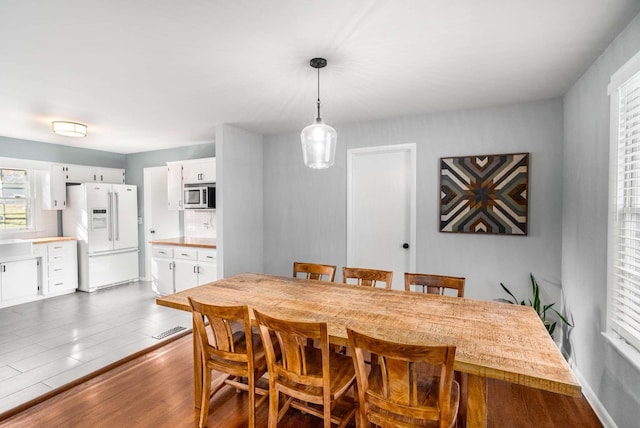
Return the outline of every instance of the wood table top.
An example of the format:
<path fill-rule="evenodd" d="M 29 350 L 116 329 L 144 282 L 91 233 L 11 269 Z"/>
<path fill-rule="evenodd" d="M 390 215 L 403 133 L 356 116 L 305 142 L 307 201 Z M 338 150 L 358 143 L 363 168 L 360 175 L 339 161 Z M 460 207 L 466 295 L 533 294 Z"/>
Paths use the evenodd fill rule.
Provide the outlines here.
<path fill-rule="evenodd" d="M 347 284 L 247 273 L 234 276 L 157 299 L 158 304 L 190 312 L 187 296 L 215 305 L 246 305 L 277 317 L 316 322 L 327 322 L 332 342 L 340 344 L 347 344 L 346 327 L 387 340 L 421 344 L 452 344 L 457 347 L 455 370 L 483 377 L 498 379 L 567 395 L 580 396 L 581 388 L 567 363 L 548 334 L 537 314 L 531 307 L 445 296 L 359 286 Z"/>

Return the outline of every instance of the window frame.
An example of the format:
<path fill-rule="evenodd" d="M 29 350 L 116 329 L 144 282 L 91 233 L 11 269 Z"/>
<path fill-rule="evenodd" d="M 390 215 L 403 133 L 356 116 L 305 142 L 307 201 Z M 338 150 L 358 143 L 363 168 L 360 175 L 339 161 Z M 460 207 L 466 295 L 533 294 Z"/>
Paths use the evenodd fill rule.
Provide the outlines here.
<path fill-rule="evenodd" d="M 640 336 L 634 337 L 630 334 L 626 335 L 616 331 L 613 320 L 616 310 L 614 302 L 618 287 L 615 274 L 616 252 L 619 245 L 617 241 L 619 224 L 618 218 L 620 214 L 638 214 L 634 208 L 618 208 L 618 183 L 619 175 L 618 171 L 620 120 L 620 89 L 633 80 L 640 89 L 640 52 L 612 74 L 608 88 L 608 94 L 610 98 L 609 183 L 607 246 L 607 305 L 605 337 L 631 362 L 635 364 L 640 364 Z M 640 322 L 640 315 L 636 320 Z M 636 230 L 640 230 L 640 224 Z"/>
<path fill-rule="evenodd" d="M 16 200 L 26 200 L 26 216 L 27 224 L 25 228 L 7 229 L 3 227 L 0 227 L 0 236 L 7 236 L 30 232 L 34 232 L 36 225 L 36 220 L 35 216 L 36 208 L 35 175 L 32 169 L 27 168 L 7 166 L 0 166 L 0 170 L 14 170 L 25 171 L 27 179 L 27 182 L 25 188 L 28 193 L 24 198 L 16 198 Z M 11 198 L 0 197 L 0 200 L 8 199 L 11 200 Z"/>

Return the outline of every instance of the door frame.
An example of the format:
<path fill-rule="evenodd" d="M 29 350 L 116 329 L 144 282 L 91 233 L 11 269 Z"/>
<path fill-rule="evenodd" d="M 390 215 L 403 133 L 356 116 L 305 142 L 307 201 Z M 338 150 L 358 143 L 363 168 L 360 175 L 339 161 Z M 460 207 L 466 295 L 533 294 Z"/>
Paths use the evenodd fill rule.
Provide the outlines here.
<path fill-rule="evenodd" d="M 154 196 L 152 187 L 150 188 L 152 182 L 151 177 L 152 172 L 162 168 L 166 171 L 168 166 L 162 166 L 143 167 L 143 183 L 142 187 L 143 195 L 143 213 L 138 215 L 142 215 L 143 221 L 143 236 L 144 242 L 138 246 L 144 249 L 144 260 L 145 272 L 144 281 L 152 281 L 152 246 L 149 242 L 155 239 L 149 232 L 151 223 L 153 223 L 153 200 Z M 174 211 L 176 214 L 176 224 L 178 235 L 180 228 L 180 223 L 178 211 Z"/>
<path fill-rule="evenodd" d="M 353 248 L 354 230 L 352 225 L 353 219 L 353 212 L 352 208 L 353 200 L 353 166 L 354 156 L 388 152 L 409 152 L 409 163 L 410 173 L 409 182 L 409 218 L 409 271 L 415 272 L 416 266 L 416 185 L 417 181 L 416 162 L 417 147 L 415 143 L 404 144 L 377 146 L 349 149 L 347 151 L 347 258 L 346 265 L 350 267 L 350 262 L 354 260 Z"/>

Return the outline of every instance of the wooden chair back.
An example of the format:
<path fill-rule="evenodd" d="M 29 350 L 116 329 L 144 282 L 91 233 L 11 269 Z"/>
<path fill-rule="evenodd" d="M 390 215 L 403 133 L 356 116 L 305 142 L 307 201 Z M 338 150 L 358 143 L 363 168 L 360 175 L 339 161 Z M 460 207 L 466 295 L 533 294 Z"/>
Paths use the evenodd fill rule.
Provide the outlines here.
<path fill-rule="evenodd" d="M 332 409 L 337 401 L 355 384 L 355 373 L 351 358 L 330 351 L 327 324 L 293 321 L 274 318 L 254 310 L 255 316 L 265 348 L 268 366 L 270 403 L 269 416 L 269 427 L 275 427 L 290 406 L 324 419 L 324 427 L 331 427 L 332 422 L 344 427 L 355 415 L 356 407 L 353 403 L 346 416 L 339 418 L 332 414 Z M 283 408 L 278 412 L 279 393 L 289 397 L 284 403 Z M 322 405 L 322 412 L 306 403 Z M 278 345 L 281 352 L 281 359 L 277 358 L 275 350 Z M 307 345 L 310 340 L 319 344 L 319 348 Z M 276 337 L 278 343 L 273 343 Z"/>
<path fill-rule="evenodd" d="M 441 428 L 454 426 L 458 410 L 459 400 L 459 385 L 453 378 L 453 369 L 456 346 L 437 345 L 433 346 L 401 344 L 371 337 L 346 328 L 356 370 L 357 389 L 360 405 L 360 415 L 363 427 L 367 422 L 384 427 L 397 426 L 424 426 L 427 421 Z M 364 357 L 366 351 L 377 357 L 377 364 L 366 367 Z"/>
<path fill-rule="evenodd" d="M 336 266 L 332 265 L 317 264 L 298 262 L 294 262 L 293 267 L 293 277 L 300 277 L 299 274 L 305 274 L 301 277 L 308 279 L 329 281 L 330 282 L 334 282 L 336 270 Z"/>
<path fill-rule="evenodd" d="M 253 427 L 255 423 L 255 408 L 267 399 L 267 391 L 256 388 L 255 381 L 267 371 L 264 349 L 258 335 L 252 333 L 248 306 L 213 306 L 188 297 L 192 311 L 194 340 L 197 340 L 201 356 L 203 371 L 201 404 L 200 427 L 206 426 L 210 397 L 225 385 L 229 385 L 249 392 L 250 409 L 249 416 L 249 426 Z M 211 369 L 230 375 L 215 390 L 211 392 Z M 247 384 L 239 382 L 234 378 L 247 378 Z M 256 391 L 263 396 L 257 403 L 255 399 Z"/>
<path fill-rule="evenodd" d="M 391 271 L 380 270 L 361 268 L 343 267 L 343 283 L 347 283 L 349 279 L 355 279 L 357 284 L 359 285 L 376 287 L 378 282 L 385 282 L 385 288 L 390 289 L 392 285 L 393 272 Z"/>
<path fill-rule="evenodd" d="M 415 285 L 416 287 L 421 287 L 421 290 L 415 290 L 433 294 L 445 295 L 446 290 L 452 290 L 456 293 L 457 297 L 464 297 L 465 277 L 459 277 L 429 274 L 411 273 L 405 273 L 405 290 L 411 291 L 411 285 Z"/>

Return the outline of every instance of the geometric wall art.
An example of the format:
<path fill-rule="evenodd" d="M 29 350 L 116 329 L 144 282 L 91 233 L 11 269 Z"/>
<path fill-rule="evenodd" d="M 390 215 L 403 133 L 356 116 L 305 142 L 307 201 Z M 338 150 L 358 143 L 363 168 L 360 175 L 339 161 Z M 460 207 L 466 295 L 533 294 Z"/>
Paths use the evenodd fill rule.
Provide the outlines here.
<path fill-rule="evenodd" d="M 522 235 L 527 235 L 528 205 L 528 185 L 529 153 L 472 156 L 440 158 L 440 232 Z"/>

